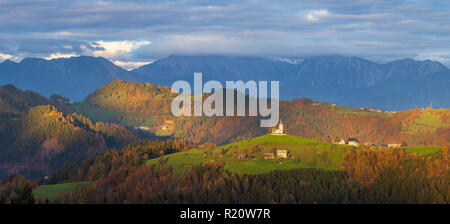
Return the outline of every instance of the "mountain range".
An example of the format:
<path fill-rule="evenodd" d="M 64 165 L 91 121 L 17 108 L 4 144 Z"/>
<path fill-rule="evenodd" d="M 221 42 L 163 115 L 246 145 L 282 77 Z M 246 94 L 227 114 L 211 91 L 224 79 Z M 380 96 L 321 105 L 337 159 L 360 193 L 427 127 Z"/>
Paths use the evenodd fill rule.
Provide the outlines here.
<path fill-rule="evenodd" d="M 118 79 L 141 81 L 134 73 L 131 73 L 115 65 L 105 58 L 99 57 L 80 56 L 80 57 L 63 58 L 48 60 L 37 58 L 25 58 L 19 63 L 7 60 L 0 64 L 0 84 L 12 84 L 22 89 L 36 91 L 48 97 L 53 94 L 58 94 L 67 97 L 73 101 L 83 100 L 88 94 L 107 83 L 113 80 Z"/>
<path fill-rule="evenodd" d="M 47 97 L 54 93 L 67 97 L 72 101 L 81 101 L 90 93 L 109 82 L 118 79 L 127 81 L 146 82 L 169 87 L 174 81 L 185 80 L 193 83 L 193 72 L 203 72 L 203 82 L 210 80 L 217 80 L 223 83 L 228 80 L 280 81 L 280 99 L 285 100 L 290 100 L 298 98 L 309 98 L 315 101 L 322 101 L 346 106 L 374 108 L 389 110 L 402 110 L 432 106 L 440 108 L 448 108 L 450 104 L 450 69 L 438 62 L 428 60 L 418 61 L 410 58 L 398 60 L 383 64 L 377 63 L 357 57 L 331 56 L 321 56 L 306 58 L 300 63 L 289 63 L 285 60 L 281 60 L 261 57 L 225 56 L 212 55 L 208 56 L 180 56 L 174 55 L 143 66 L 131 71 L 127 71 L 115 65 L 105 58 L 84 56 L 49 60 L 33 58 L 27 58 L 18 63 L 7 60 L 0 64 L 0 84 L 13 84 L 19 88 L 36 91 Z"/>

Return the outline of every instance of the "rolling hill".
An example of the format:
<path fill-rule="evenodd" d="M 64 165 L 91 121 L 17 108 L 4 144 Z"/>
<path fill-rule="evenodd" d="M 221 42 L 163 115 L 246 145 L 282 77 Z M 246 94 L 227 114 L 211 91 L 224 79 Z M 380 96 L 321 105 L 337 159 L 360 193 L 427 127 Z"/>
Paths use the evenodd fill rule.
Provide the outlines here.
<path fill-rule="evenodd" d="M 65 114 L 59 111 L 54 106 L 47 105 L 33 107 L 24 115 L 3 120 L 3 125 L 0 129 L 0 143 L 2 146 L 0 152 L 0 168 L 2 176 L 12 173 L 20 173 L 26 176 L 31 176 L 36 177 L 48 175 L 68 162 L 75 162 L 111 149 L 120 147 L 138 140 L 130 131 L 118 125 L 99 122 L 91 122 L 88 118 L 74 113 L 70 114 Z"/>
<path fill-rule="evenodd" d="M 172 99 L 177 95 L 170 93 L 170 87 L 163 87 L 148 83 L 143 83 L 127 82 L 120 80 L 115 80 L 102 87 L 87 97 L 85 101 L 73 104 L 72 106 L 76 112 L 87 116 L 94 120 L 113 122 L 149 133 L 155 136 L 162 137 L 168 136 L 185 139 L 194 143 L 203 143 L 208 141 L 220 144 L 234 140 L 239 136 L 244 137 L 249 137 L 265 133 L 266 130 L 259 128 L 259 121 L 257 117 L 176 117 L 172 116 L 170 107 Z"/>
<path fill-rule="evenodd" d="M 278 136 L 269 134 L 269 135 L 260 136 L 247 140 L 232 143 L 216 147 L 210 150 L 192 149 L 188 151 L 175 153 L 162 156 L 162 157 L 149 160 L 148 163 L 154 165 L 163 165 L 167 166 L 177 173 L 181 173 L 196 165 L 204 164 L 210 161 L 225 162 L 224 169 L 233 173 L 252 174 L 266 173 L 276 170 L 285 170 L 303 168 L 316 168 L 326 170 L 340 170 L 343 162 L 345 153 L 348 152 L 358 150 L 365 147 L 356 147 L 326 143 L 305 138 L 287 135 Z M 415 148 L 406 148 L 406 152 L 425 154 L 433 153 L 442 149 L 442 147 L 417 147 Z M 277 150 L 288 150 L 288 154 L 287 158 L 277 158 Z M 276 158 L 265 158 L 267 152 L 273 154 Z"/>
<path fill-rule="evenodd" d="M 351 150 L 352 147 L 331 144 L 303 138 L 287 135 L 283 136 L 265 135 L 246 140 L 237 142 L 217 147 L 209 150 L 193 149 L 183 152 L 166 155 L 161 158 L 149 160 L 148 163 L 153 164 L 158 164 L 163 163 L 177 172 L 182 172 L 195 165 L 205 163 L 211 160 L 225 162 L 224 169 L 231 172 L 246 173 L 250 174 L 265 173 L 273 170 L 303 168 L 320 168 L 330 170 L 340 170 L 343 156 L 347 150 Z M 264 159 L 264 153 L 273 153 L 276 158 L 277 150 L 289 150 L 288 158 L 284 159 Z M 238 158 L 243 155 L 247 158 Z"/>
<path fill-rule="evenodd" d="M 162 87 L 152 84 L 135 83 L 116 80 L 99 89 L 87 97 L 85 101 L 73 104 L 74 110 L 89 117 L 94 120 L 113 122 L 132 128 L 140 129 L 153 135 L 188 139 L 194 143 L 212 142 L 216 144 L 223 144 L 232 142 L 242 138 L 249 138 L 265 134 L 268 130 L 259 126 L 259 117 L 175 117 L 170 114 L 170 103 L 174 96 L 168 87 Z M 337 138 L 357 137 L 364 143 L 400 143 L 404 142 L 411 146 L 429 145 L 441 146 L 449 143 L 450 135 L 450 115 L 449 110 L 443 109 L 438 110 L 432 109 L 415 109 L 393 113 L 346 107 L 326 103 L 314 102 L 308 99 L 298 99 L 296 100 L 280 102 L 280 117 L 286 125 L 289 134 L 296 136 L 314 139 L 322 141 L 331 141 Z"/>
<path fill-rule="evenodd" d="M 48 99 L 37 93 L 18 89 L 11 85 L 0 87 L 0 177 L 12 173 L 20 173 L 28 177 L 44 176 L 48 175 L 68 162 L 78 161 L 113 148 L 118 148 L 138 140 L 130 131 L 119 125 L 100 122 L 93 122 L 86 117 L 72 112 L 71 108 L 65 103 L 63 98 L 56 96 Z"/>

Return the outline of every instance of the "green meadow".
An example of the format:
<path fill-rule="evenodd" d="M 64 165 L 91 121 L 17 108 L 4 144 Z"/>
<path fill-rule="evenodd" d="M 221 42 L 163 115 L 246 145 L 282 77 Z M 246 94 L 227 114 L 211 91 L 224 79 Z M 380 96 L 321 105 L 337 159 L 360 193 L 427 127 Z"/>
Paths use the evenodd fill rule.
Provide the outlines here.
<path fill-rule="evenodd" d="M 225 169 L 231 172 L 253 174 L 263 173 L 275 170 L 302 168 L 316 168 L 328 170 L 340 170 L 343 161 L 343 157 L 346 152 L 350 150 L 356 150 L 363 147 L 354 147 L 342 145 L 331 144 L 304 138 L 287 135 L 280 136 L 272 135 L 265 135 L 248 140 L 241 141 L 221 146 L 208 150 L 192 149 L 188 151 L 171 154 L 162 157 L 149 160 L 148 163 L 156 165 L 163 163 L 168 166 L 175 172 L 181 173 L 194 165 L 205 163 L 212 160 L 217 161 L 221 161 L 225 163 Z M 407 152 L 425 154 L 437 152 L 443 147 L 411 147 L 405 149 Z M 276 156 L 277 150 L 288 150 L 288 157 L 284 158 L 264 159 L 264 153 L 272 153 Z M 243 154 L 247 158 L 241 158 Z"/>
<path fill-rule="evenodd" d="M 362 110 L 358 108 L 347 107 L 343 106 L 336 106 L 334 107 L 328 106 L 328 108 L 334 108 L 334 109 L 337 113 L 344 114 L 348 114 L 367 115 L 372 115 L 389 117 L 393 115 L 389 113 L 378 112 L 366 110 Z"/>
<path fill-rule="evenodd" d="M 430 147 L 426 146 L 428 147 L 411 147 L 405 148 L 405 151 L 413 153 L 426 154 L 437 152 L 443 149 L 441 148 L 443 147 Z"/>
<path fill-rule="evenodd" d="M 450 123 L 447 123 L 442 120 L 440 115 L 428 109 L 422 112 L 419 117 L 408 124 L 407 129 L 406 128 L 407 133 L 416 133 L 420 131 L 435 131 L 439 128 L 446 127 L 450 126 Z"/>
<path fill-rule="evenodd" d="M 62 198 L 65 194 L 68 194 L 73 191 L 77 188 L 81 186 L 85 186 L 94 184 L 94 182 L 90 182 L 84 181 L 86 182 L 78 182 L 68 183 L 56 184 L 44 185 L 40 186 L 33 190 L 33 194 L 36 199 L 40 199 L 42 200 L 47 199 L 54 200 Z"/>
<path fill-rule="evenodd" d="M 90 118 L 96 121 L 101 121 L 105 122 L 120 114 L 120 111 L 113 109 L 108 109 L 100 108 L 96 106 L 90 105 L 86 103 L 75 103 L 71 105 L 72 109 L 77 113 L 85 115 Z"/>
<path fill-rule="evenodd" d="M 345 152 L 355 148 L 353 147 L 325 143 L 309 139 L 286 135 L 282 136 L 269 135 L 265 135 L 248 140 L 237 142 L 207 150 L 192 149 L 188 151 L 167 155 L 163 157 L 150 160 L 148 162 L 155 165 L 163 163 L 172 168 L 174 172 L 182 172 L 195 165 L 207 162 L 211 160 L 218 161 L 223 161 L 225 164 L 225 169 L 231 172 L 254 174 L 263 173 L 273 170 L 280 169 L 311 168 L 318 168 L 330 170 L 339 170 L 342 164 L 342 159 Z M 288 154 L 287 158 L 264 159 L 264 153 L 273 153 L 276 158 L 277 150 L 288 150 Z M 243 154 L 247 158 L 241 158 Z"/>

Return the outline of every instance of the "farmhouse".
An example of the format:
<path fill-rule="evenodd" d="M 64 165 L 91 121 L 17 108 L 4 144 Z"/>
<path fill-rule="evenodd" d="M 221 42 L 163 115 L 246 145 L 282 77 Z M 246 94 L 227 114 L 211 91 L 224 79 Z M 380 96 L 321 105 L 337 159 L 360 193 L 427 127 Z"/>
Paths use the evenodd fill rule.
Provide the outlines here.
<path fill-rule="evenodd" d="M 263 156 L 264 159 L 274 159 L 275 158 L 274 153 L 264 153 Z"/>
<path fill-rule="evenodd" d="M 349 146 L 359 146 L 359 142 L 357 138 L 348 138 L 347 143 Z"/>
<path fill-rule="evenodd" d="M 347 138 L 347 140 L 341 139 L 336 140 L 335 139 L 334 144 L 344 145 L 355 146 L 359 146 L 360 144 L 359 140 L 356 138 Z"/>
<path fill-rule="evenodd" d="M 137 127 L 133 127 L 136 129 L 147 131 L 150 131 L 150 127 L 146 126 L 139 126 Z"/>
<path fill-rule="evenodd" d="M 333 143 L 337 144 L 344 145 L 346 144 L 346 141 L 343 139 L 338 139 L 340 140 L 337 140 Z"/>
<path fill-rule="evenodd" d="M 165 120 L 163 125 L 160 126 L 160 129 L 163 130 L 168 130 L 173 129 L 174 125 L 174 121 L 172 120 Z"/>
<path fill-rule="evenodd" d="M 283 125 L 282 120 L 280 120 L 278 128 L 277 127 L 273 127 L 272 129 L 272 133 L 270 134 L 275 135 L 284 135 L 286 134 L 284 130 L 284 126 Z"/>
<path fill-rule="evenodd" d="M 371 148 L 376 147 L 376 144 L 368 142 L 367 141 L 364 145 L 368 147 L 373 147 Z"/>
<path fill-rule="evenodd" d="M 247 158 L 247 154 L 243 153 L 244 154 L 239 154 L 238 157 L 238 159 L 243 160 Z"/>
<path fill-rule="evenodd" d="M 378 112 L 379 113 L 384 112 L 382 110 L 378 109 L 373 109 L 369 108 L 368 110 L 374 112 Z"/>
<path fill-rule="evenodd" d="M 277 150 L 277 158 L 287 158 L 288 152 L 288 150 Z"/>
<path fill-rule="evenodd" d="M 395 143 L 390 143 L 392 144 L 387 144 L 389 148 L 400 148 L 401 146 L 401 144 Z"/>

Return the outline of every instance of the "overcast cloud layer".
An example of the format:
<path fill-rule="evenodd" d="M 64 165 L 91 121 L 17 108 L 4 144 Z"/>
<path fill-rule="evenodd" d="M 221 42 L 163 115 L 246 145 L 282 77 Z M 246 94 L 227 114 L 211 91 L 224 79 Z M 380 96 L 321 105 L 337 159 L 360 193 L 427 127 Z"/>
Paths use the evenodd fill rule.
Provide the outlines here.
<path fill-rule="evenodd" d="M 208 1 L 149 1 L 137 0 L 133 1 L 37 0 L 24 0 L 18 1 L 0 0 L 0 61 L 7 59 L 18 61 L 25 57 L 42 57 L 47 59 L 80 55 L 102 56 L 125 68 L 132 68 L 172 54 L 186 54 L 191 55 L 212 54 L 272 56 L 276 57 L 293 56 L 308 56 L 336 54 L 358 56 L 380 62 L 409 57 L 421 60 L 427 59 L 436 60 L 450 66 L 450 1 L 426 1 L 414 0 L 402 1 L 364 0 L 346 1 L 338 0 L 294 1 L 285 0 L 277 1 L 254 0 L 250 1 L 236 0 Z"/>

